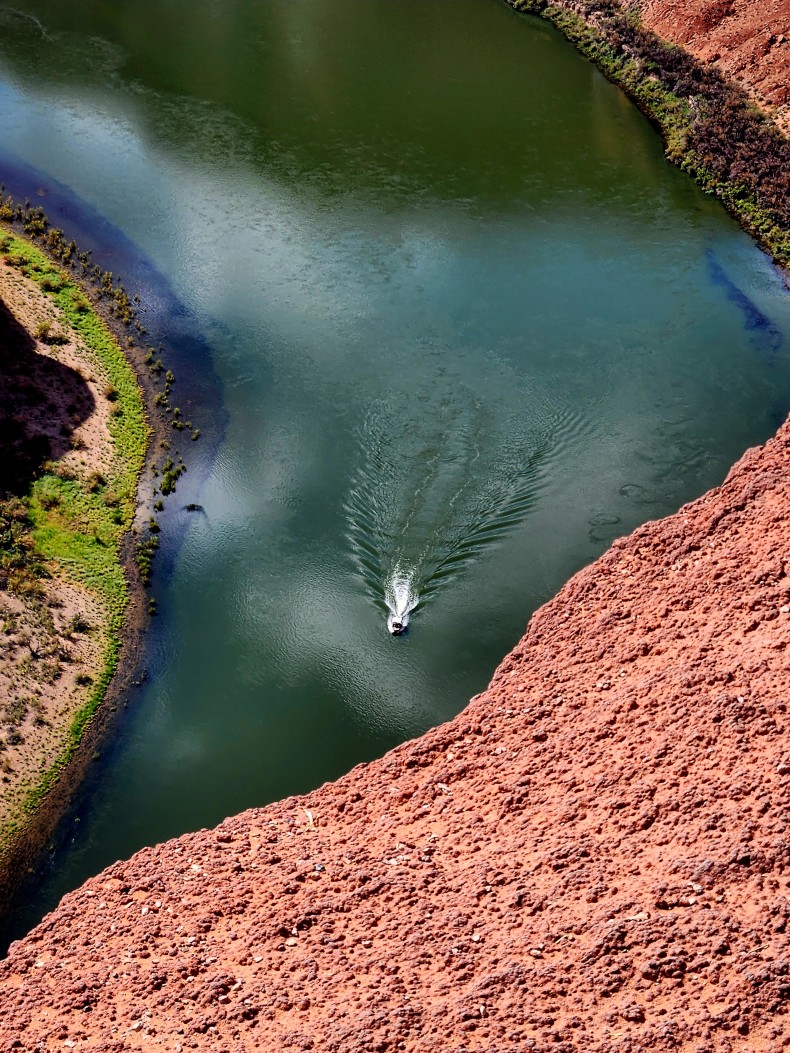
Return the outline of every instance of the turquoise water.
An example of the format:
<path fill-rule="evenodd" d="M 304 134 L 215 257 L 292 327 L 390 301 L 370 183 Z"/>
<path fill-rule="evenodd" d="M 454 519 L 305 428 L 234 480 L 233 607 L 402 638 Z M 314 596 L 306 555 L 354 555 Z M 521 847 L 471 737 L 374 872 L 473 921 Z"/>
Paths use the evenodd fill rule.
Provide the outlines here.
<path fill-rule="evenodd" d="M 0 167 L 111 259 L 121 259 L 146 288 L 153 326 L 178 331 L 177 372 L 215 457 L 192 473 L 161 519 L 170 541 L 155 584 L 161 612 L 149 639 L 144 686 L 130 694 L 125 718 L 11 922 L 17 934 L 89 874 L 140 846 L 216 822 L 229 813 L 312 788 L 458 712 L 519 638 L 532 611 L 619 535 L 717 484 L 745 447 L 767 438 L 790 408 L 790 301 L 773 267 L 724 213 L 663 159 L 660 141 L 642 116 L 553 30 L 492 0 L 253 0 L 120 4 L 33 0 L 0 4 Z M 404 636 L 386 632 L 397 580 L 417 603 Z M 206 511 L 191 517 L 179 509 L 189 499 Z"/>

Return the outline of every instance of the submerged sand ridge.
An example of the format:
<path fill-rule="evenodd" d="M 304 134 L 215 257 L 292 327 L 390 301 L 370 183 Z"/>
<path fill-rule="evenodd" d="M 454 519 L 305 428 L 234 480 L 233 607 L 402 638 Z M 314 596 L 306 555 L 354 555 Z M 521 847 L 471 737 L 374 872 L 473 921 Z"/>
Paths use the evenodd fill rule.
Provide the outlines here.
<path fill-rule="evenodd" d="M 790 1048 L 790 942 L 790 748 L 788 744 L 790 561 L 786 525 L 790 511 L 790 422 L 763 448 L 748 452 L 721 487 L 664 521 L 646 524 L 581 573 L 533 617 L 524 639 L 498 669 L 490 686 L 458 718 L 312 794 L 242 814 L 217 827 L 151 849 L 112 867 L 69 896 L 0 965 L 2 1049 L 135 1049 L 509 1050 L 782 1050 Z"/>

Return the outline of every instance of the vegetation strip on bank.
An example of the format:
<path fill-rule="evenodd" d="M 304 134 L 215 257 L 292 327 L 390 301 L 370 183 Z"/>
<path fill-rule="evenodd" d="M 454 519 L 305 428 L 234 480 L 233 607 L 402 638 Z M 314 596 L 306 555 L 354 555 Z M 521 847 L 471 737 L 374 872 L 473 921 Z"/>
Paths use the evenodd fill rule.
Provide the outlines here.
<path fill-rule="evenodd" d="M 200 431 L 170 400 L 176 378 L 163 362 L 164 347 L 145 346 L 147 332 L 139 317 L 139 296 L 130 297 L 117 275 L 105 270 L 50 222 L 41 207 L 16 201 L 0 191 L 0 373 L 0 641 L 0 815 L 0 894 L 10 894 L 49 837 L 104 725 L 92 720 L 108 704 L 108 689 L 123 660 L 133 661 L 134 650 L 121 651 L 128 634 L 138 635 L 140 612 L 128 613 L 131 591 L 149 587 L 160 527 L 155 515 L 135 527 L 141 475 L 148 459 L 153 480 L 144 493 L 153 513 L 161 512 L 187 466 L 177 447 L 178 438 L 199 439 Z M 156 615 L 156 600 L 149 593 L 146 613 Z"/>
<path fill-rule="evenodd" d="M 100 599 L 104 624 L 90 628 L 102 636 L 100 667 L 96 676 L 82 675 L 87 691 L 71 716 L 57 756 L 49 761 L 13 809 L 0 834 L 0 851 L 4 852 L 46 796 L 73 755 L 90 720 L 102 702 L 119 660 L 123 619 L 130 594 L 119 554 L 122 537 L 132 524 L 135 513 L 137 484 L 146 454 L 148 430 L 142 394 L 133 369 L 118 344 L 80 288 L 35 245 L 11 232 L 0 232 L 0 245 L 6 262 L 37 284 L 43 294 L 57 309 L 57 333 L 44 321 L 35 335 L 45 343 L 59 344 L 75 335 L 86 370 L 95 373 L 104 386 L 104 395 L 113 406 L 106 420 L 114 452 L 106 475 L 101 472 L 81 473 L 56 461 L 46 460 L 30 483 L 28 491 L 2 503 L 4 535 L 16 540 L 13 552 L 4 546 L 4 561 L 12 560 L 15 576 L 5 575 L 5 588 L 28 598 L 41 589 L 41 580 L 61 578 L 87 590 Z"/>
<path fill-rule="evenodd" d="M 163 499 L 174 493 L 187 465 L 175 445 L 180 436 L 196 441 L 201 433 L 170 400 L 176 378 L 163 362 L 164 347 L 142 346 L 147 333 L 138 313 L 139 297 L 130 297 L 117 275 L 104 270 L 49 220 L 41 207 L 15 201 L 0 186 L 0 247 L 7 307 L 0 294 L 0 419 L 6 418 L 0 430 L 0 690 L 1 724 L 7 736 L 0 739 L 0 891 L 10 891 L 21 876 L 20 860 L 34 858 L 55 823 L 87 754 L 79 750 L 122 659 L 122 637 L 128 635 L 130 587 L 149 586 L 160 527 L 153 513 L 145 525 L 134 526 L 140 478 L 148 455 L 153 481 L 149 491 L 153 512 L 164 511 Z M 156 600 L 149 593 L 147 613 L 156 614 Z M 102 450 L 86 449 L 83 424 L 92 435 L 87 444 Z M 124 539 L 134 536 L 133 554 Z M 152 430 L 157 446 L 149 449 Z M 14 269 L 21 277 L 7 280 Z"/>
<path fill-rule="evenodd" d="M 615 0 L 506 0 L 517 11 L 536 14 L 553 23 L 584 55 L 592 60 L 610 80 L 619 85 L 662 130 L 667 157 L 690 174 L 706 192 L 714 194 L 781 266 L 790 267 L 790 143 L 741 88 L 721 76 L 716 70 L 702 65 L 682 48 L 667 42 L 641 26 L 636 6 L 623 7 Z"/>

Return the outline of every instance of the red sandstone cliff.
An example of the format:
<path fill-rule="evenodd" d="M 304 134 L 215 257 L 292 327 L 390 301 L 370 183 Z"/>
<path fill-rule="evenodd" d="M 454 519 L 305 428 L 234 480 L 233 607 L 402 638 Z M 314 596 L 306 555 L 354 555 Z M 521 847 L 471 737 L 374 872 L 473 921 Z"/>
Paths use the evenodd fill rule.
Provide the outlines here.
<path fill-rule="evenodd" d="M 683 46 L 699 59 L 716 64 L 726 76 L 735 79 L 762 105 L 771 112 L 786 134 L 790 133 L 790 0 L 637 0 L 644 25 L 665 38 Z"/>
<path fill-rule="evenodd" d="M 482 694 L 454 721 L 309 795 L 243 814 L 222 825 L 143 852 L 86 883 L 12 951 L 0 968 L 0 1050 L 169 1050 L 518 1051 L 752 1050 L 775 1053 L 790 1048 L 790 742 L 787 735 L 790 670 L 786 648 L 790 626 L 790 422 L 764 448 L 747 453 L 722 486 L 665 521 L 645 525 L 576 577 L 533 618 L 526 635 Z"/>

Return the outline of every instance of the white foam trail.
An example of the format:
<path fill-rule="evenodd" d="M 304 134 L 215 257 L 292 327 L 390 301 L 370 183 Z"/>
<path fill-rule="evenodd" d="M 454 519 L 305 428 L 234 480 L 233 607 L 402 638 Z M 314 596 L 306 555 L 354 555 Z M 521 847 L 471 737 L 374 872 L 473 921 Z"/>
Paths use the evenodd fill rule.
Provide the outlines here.
<path fill-rule="evenodd" d="M 398 635 L 406 629 L 411 611 L 416 607 L 419 601 L 419 596 L 414 590 L 413 578 L 396 566 L 393 570 L 385 586 L 385 602 L 388 608 L 387 627 L 391 634 Z"/>
<path fill-rule="evenodd" d="M 349 542 L 355 566 L 374 604 L 385 613 L 388 631 L 395 636 L 407 629 L 410 613 L 430 602 L 431 597 L 524 523 L 540 499 L 554 461 L 583 436 L 583 418 L 527 378 L 496 375 L 496 390 L 482 391 L 467 381 L 456 357 L 452 376 L 444 370 L 413 390 L 390 395 L 372 404 L 359 425 L 359 458 L 344 501 Z M 503 412 L 501 391 L 509 390 L 509 412 Z M 468 365 L 479 381 L 479 360 Z"/>

